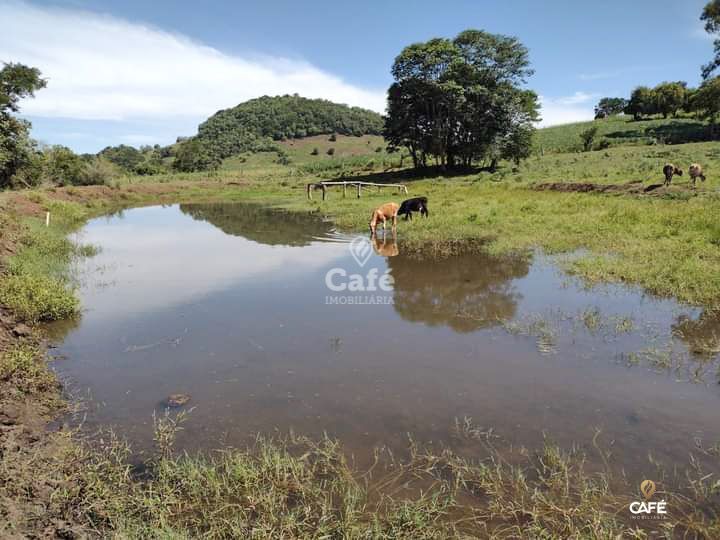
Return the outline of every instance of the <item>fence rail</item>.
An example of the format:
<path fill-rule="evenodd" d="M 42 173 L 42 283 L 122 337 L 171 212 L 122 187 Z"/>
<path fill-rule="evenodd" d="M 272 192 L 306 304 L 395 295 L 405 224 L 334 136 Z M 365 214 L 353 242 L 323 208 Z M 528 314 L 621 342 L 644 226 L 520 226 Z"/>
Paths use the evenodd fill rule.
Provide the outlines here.
<path fill-rule="evenodd" d="M 316 183 L 308 183 L 306 188 L 307 198 L 312 200 L 312 192 L 318 190 L 322 191 L 322 200 L 326 200 L 328 188 L 335 186 L 342 186 L 343 190 L 343 197 L 347 197 L 347 188 L 348 186 L 356 188 L 357 198 L 361 198 L 362 188 L 365 187 L 377 187 L 379 191 L 383 188 L 396 188 L 408 195 L 408 188 L 403 184 L 391 184 L 367 182 L 355 181 L 323 181 Z"/>

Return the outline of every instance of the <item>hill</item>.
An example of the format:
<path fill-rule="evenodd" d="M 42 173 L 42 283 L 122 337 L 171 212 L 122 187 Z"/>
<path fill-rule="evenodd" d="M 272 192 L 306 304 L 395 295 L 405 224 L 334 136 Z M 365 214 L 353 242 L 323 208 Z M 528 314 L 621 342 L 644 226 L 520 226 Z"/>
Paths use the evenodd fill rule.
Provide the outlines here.
<path fill-rule="evenodd" d="M 649 144 L 677 144 L 708 141 L 713 139 L 710 127 L 706 122 L 690 117 L 668 118 L 654 118 L 636 121 L 629 116 L 617 115 L 606 119 L 560 125 L 538 129 L 535 135 L 534 144 L 537 152 L 554 153 L 573 152 L 580 148 L 580 133 L 592 127 L 597 127 L 596 143 L 605 146 L 619 146 Z"/>
<path fill-rule="evenodd" d="M 287 139 L 297 139 L 311 136 L 336 133 L 355 136 L 380 134 L 383 127 L 382 116 L 370 110 L 333 103 L 327 100 L 302 98 L 298 94 L 272 97 L 265 96 L 242 103 L 232 108 L 219 111 L 199 126 L 197 139 L 207 144 L 222 158 L 252 150 L 267 148 L 269 140 L 279 141 Z"/>

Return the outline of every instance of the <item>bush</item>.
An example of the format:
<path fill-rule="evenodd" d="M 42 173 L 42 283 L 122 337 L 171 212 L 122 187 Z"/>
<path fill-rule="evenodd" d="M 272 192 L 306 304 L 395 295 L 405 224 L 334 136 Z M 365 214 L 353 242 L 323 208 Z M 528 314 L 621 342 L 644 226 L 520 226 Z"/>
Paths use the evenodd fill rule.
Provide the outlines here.
<path fill-rule="evenodd" d="M 310 155 L 315 156 L 319 155 L 319 151 L 317 147 L 314 147 Z"/>
<path fill-rule="evenodd" d="M 378 153 L 379 153 L 383 151 L 383 147 L 381 146 L 379 146 L 375 148 L 375 152 Z"/>
<path fill-rule="evenodd" d="M 98 157 L 86 164 L 82 177 L 82 185 L 107 185 L 119 175 L 112 163 L 105 159 Z"/>
<path fill-rule="evenodd" d="M 86 164 L 84 160 L 70 149 L 64 146 L 56 145 L 45 151 L 44 155 L 45 159 L 44 166 L 44 176 L 51 182 L 59 186 L 76 185 L 82 185 L 86 166 Z"/>
<path fill-rule="evenodd" d="M 598 130 L 598 126 L 594 126 L 585 130 L 580 133 L 580 138 L 582 143 L 583 151 L 591 151 L 593 143 Z"/>
<path fill-rule="evenodd" d="M 332 133 L 328 139 L 328 141 L 332 142 L 336 142 L 337 141 L 337 137 L 335 133 Z"/>
<path fill-rule="evenodd" d="M 79 301 L 74 292 L 67 287 L 64 281 L 53 278 L 25 273 L 7 275 L 0 283 L 0 302 L 10 308 L 17 316 L 26 321 L 30 322 L 59 320 L 71 317 L 79 313 Z"/>
<path fill-rule="evenodd" d="M 180 144 L 176 152 L 176 157 L 172 167 L 179 172 L 192 172 L 214 170 L 218 169 L 221 164 L 222 160 L 212 148 L 198 139 L 190 139 Z"/>
<path fill-rule="evenodd" d="M 326 153 L 329 156 L 333 156 L 335 153 L 335 149 L 332 147 L 328 149 Z"/>

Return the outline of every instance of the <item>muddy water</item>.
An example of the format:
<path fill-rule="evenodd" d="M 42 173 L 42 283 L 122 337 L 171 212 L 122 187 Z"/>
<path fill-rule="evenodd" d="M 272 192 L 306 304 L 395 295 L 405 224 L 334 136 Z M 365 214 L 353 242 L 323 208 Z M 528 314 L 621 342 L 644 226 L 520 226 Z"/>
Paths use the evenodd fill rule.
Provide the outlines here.
<path fill-rule="evenodd" d="M 83 315 L 73 328 L 65 328 L 55 365 L 77 395 L 86 398 L 85 427 L 111 425 L 141 452 L 152 445 L 152 415 L 170 393 L 189 393 L 192 410 L 177 443 L 188 451 L 246 444 L 253 433 L 291 430 L 317 437 L 324 432 L 338 438 L 362 460 L 374 445 L 385 444 L 399 451 L 407 447 L 408 432 L 417 440 L 452 444 L 454 419 L 470 417 L 476 426 L 491 428 L 508 443 L 538 446 L 546 432 L 555 442 L 590 447 L 595 428 L 612 448 L 615 462 L 630 472 L 647 468 L 647 453 L 668 464 L 683 463 L 698 440 L 709 445 L 720 440 L 720 393 L 715 374 L 719 324 L 712 316 L 621 287 L 584 288 L 544 258 L 494 258 L 483 255 L 464 256 L 437 262 L 417 262 L 403 253 L 402 244 L 377 242 L 363 267 L 349 251 L 349 239 L 333 232 L 331 224 L 311 217 L 285 214 L 249 205 L 182 205 L 136 209 L 88 223 L 77 240 L 101 246 L 101 253 L 80 266 Z M 326 276 L 333 269 L 330 286 L 348 284 L 344 274 L 390 273 L 394 281 L 390 291 L 354 292 L 329 290 Z"/>

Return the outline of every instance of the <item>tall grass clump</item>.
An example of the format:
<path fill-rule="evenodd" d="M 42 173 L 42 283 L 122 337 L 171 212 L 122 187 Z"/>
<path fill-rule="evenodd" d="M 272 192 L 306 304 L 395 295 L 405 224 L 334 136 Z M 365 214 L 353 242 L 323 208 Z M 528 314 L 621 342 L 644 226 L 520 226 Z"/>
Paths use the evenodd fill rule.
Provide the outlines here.
<path fill-rule="evenodd" d="M 67 234 L 80 224 L 85 215 L 84 209 L 78 204 L 66 202 L 53 201 L 45 206 L 51 210 L 53 218 L 52 225 L 48 228 L 39 220 L 28 220 L 24 222 L 19 240 L 20 250 L 6 262 L 6 273 L 0 280 L 0 303 L 11 309 L 17 317 L 28 322 L 49 321 L 60 320 L 74 316 L 79 312 L 80 306 L 69 272 L 70 262 L 75 257 L 95 254 L 95 247 L 76 245 L 67 238 Z"/>
<path fill-rule="evenodd" d="M 8 275 L 0 281 L 0 304 L 6 305 L 20 318 L 28 322 L 53 321 L 72 317 L 79 312 L 79 301 L 74 292 L 65 281 L 56 278 L 28 273 L 21 273 Z"/>

